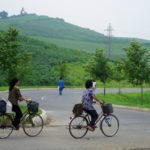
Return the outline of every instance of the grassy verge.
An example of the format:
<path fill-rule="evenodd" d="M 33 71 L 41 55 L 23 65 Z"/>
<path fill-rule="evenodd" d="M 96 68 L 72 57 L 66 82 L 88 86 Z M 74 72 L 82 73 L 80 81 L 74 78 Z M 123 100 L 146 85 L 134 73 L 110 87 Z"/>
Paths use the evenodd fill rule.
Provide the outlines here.
<path fill-rule="evenodd" d="M 20 86 L 19 85 L 20 89 L 25 89 L 38 88 L 57 88 L 57 86 Z M 8 87 L 6 86 L 2 86 L 4 87 L 0 87 L 0 91 L 8 91 Z"/>
<path fill-rule="evenodd" d="M 22 89 L 26 89 L 37 88 L 56 88 L 59 86 L 55 85 L 53 86 L 18 86 Z M 106 88 L 117 88 L 119 87 L 119 83 L 115 81 L 111 81 L 106 84 Z M 132 84 L 127 83 L 127 81 L 122 81 L 121 84 L 121 88 L 141 88 L 137 86 L 136 87 L 131 85 Z M 66 88 L 84 88 L 84 83 L 83 81 L 83 85 L 77 85 L 71 86 L 71 85 L 69 86 L 65 85 Z M 0 91 L 8 91 L 8 86 L 0 86 Z M 101 82 L 97 82 L 97 88 L 103 88 L 103 84 Z M 150 88 L 150 85 L 144 85 L 144 88 Z M 84 81 L 83 80 L 79 78 L 79 80 L 80 80 Z M 72 82 L 74 82 L 73 80 Z"/>
<path fill-rule="evenodd" d="M 4 91 L 8 90 L 8 87 L 0 87 L 0 91 Z"/>
<path fill-rule="evenodd" d="M 105 100 L 105 102 L 119 105 L 131 106 L 143 108 L 150 108 L 150 92 L 144 92 L 144 103 L 145 104 L 141 105 L 141 93 L 134 93 L 118 94 L 106 94 L 105 96 L 102 94 L 97 94 L 97 96 L 100 100 L 101 99 Z"/>

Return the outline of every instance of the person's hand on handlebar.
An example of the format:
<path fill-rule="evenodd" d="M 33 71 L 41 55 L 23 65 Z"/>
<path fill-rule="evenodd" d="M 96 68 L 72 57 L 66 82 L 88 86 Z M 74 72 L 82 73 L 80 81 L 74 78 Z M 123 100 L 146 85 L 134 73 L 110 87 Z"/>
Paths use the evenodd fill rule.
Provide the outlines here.
<path fill-rule="evenodd" d="M 32 101 L 32 99 L 26 99 L 24 100 L 28 103 L 31 103 Z"/>
<path fill-rule="evenodd" d="M 94 102 L 101 105 L 105 103 L 103 102 L 105 101 L 97 99 L 95 95 L 93 98 L 93 101 L 96 101 Z"/>
<path fill-rule="evenodd" d="M 101 104 L 104 105 L 105 103 L 105 101 L 103 99 Z"/>
<path fill-rule="evenodd" d="M 102 105 L 105 103 L 102 99 L 100 102 L 99 100 L 99 104 Z"/>

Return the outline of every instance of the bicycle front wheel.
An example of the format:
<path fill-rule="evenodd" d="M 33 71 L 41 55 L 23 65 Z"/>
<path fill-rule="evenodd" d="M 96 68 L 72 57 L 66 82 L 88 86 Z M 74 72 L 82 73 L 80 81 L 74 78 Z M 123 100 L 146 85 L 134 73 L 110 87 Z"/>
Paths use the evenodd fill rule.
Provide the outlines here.
<path fill-rule="evenodd" d="M 119 129 L 119 122 L 118 118 L 114 115 L 112 114 L 108 114 L 110 115 L 105 116 L 102 120 L 100 124 L 100 129 L 104 135 L 108 137 L 112 137 L 112 136 L 116 135 Z"/>
<path fill-rule="evenodd" d="M 88 130 L 87 127 L 88 123 L 87 119 L 83 116 L 79 116 L 75 117 L 70 121 L 69 126 L 69 132 L 72 137 L 77 139 L 81 138 L 85 136 Z"/>
<path fill-rule="evenodd" d="M 2 139 L 6 138 L 10 136 L 13 130 L 12 121 L 12 119 L 9 115 L 5 114 L 1 114 L 0 117 L 0 139 Z"/>
<path fill-rule="evenodd" d="M 43 128 L 43 120 L 41 116 L 37 114 L 27 114 L 25 117 L 24 121 L 23 122 L 23 129 L 26 135 L 31 136 L 29 137 L 34 137 L 40 134 Z"/>

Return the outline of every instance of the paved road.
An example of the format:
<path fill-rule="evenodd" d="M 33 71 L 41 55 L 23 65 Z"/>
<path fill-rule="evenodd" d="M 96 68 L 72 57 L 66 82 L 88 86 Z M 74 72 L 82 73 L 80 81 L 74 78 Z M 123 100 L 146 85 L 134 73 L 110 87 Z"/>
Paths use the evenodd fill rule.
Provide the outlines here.
<path fill-rule="evenodd" d="M 119 119 L 120 123 L 120 129 L 117 135 L 111 138 L 104 137 L 98 128 L 95 132 L 89 132 L 84 138 L 80 140 L 76 140 L 72 138 L 69 134 L 68 130 L 68 126 L 69 118 L 72 114 L 71 112 L 73 104 L 80 102 L 82 94 L 82 89 L 65 89 L 63 96 L 59 96 L 56 89 L 44 89 L 42 90 L 27 90 L 22 92 L 26 97 L 31 98 L 39 102 L 41 107 L 47 111 L 48 116 L 52 119 L 51 124 L 46 126 L 40 136 L 33 138 L 29 138 L 24 134 L 22 130 L 18 131 L 14 131 L 10 138 L 0 141 L 0 150 L 14 150 L 18 149 L 25 150 L 68 150 L 72 149 L 91 150 L 91 149 L 98 150 L 123 150 L 135 148 L 150 148 L 150 112 L 142 112 L 130 110 L 120 109 L 115 109 L 115 113 Z M 7 93 L 0 93 L 0 97 L 6 97 Z M 125 88 L 124 92 L 130 92 L 131 90 Z M 116 90 L 114 89 L 109 92 L 116 92 Z M 95 107 L 98 109 L 99 111 L 99 107 Z M 101 89 L 98 90 L 101 92 Z"/>

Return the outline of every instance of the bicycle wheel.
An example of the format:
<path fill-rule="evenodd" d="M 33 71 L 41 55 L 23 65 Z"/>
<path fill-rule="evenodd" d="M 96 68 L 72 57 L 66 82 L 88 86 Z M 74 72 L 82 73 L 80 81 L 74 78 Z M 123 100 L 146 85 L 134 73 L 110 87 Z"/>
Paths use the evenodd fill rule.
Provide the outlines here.
<path fill-rule="evenodd" d="M 88 123 L 87 119 L 83 116 L 76 116 L 78 117 L 74 117 L 70 122 L 69 125 L 69 129 L 70 135 L 74 138 L 78 139 L 84 137 L 86 134 L 88 130 L 87 127 Z"/>
<path fill-rule="evenodd" d="M 0 139 L 2 139 L 6 138 L 10 136 L 13 130 L 12 121 L 12 119 L 9 115 L 5 114 L 1 114 L 0 117 Z"/>
<path fill-rule="evenodd" d="M 112 114 L 108 114 L 110 115 L 105 116 L 102 120 L 100 124 L 100 129 L 104 135 L 108 137 L 112 137 L 112 136 L 116 135 L 117 131 L 118 133 L 119 127 L 119 122 L 118 118 L 114 115 Z"/>
<path fill-rule="evenodd" d="M 23 126 L 22 126 L 25 133 L 27 135 L 31 137 L 32 137 L 36 136 L 40 134 L 43 128 L 43 120 L 41 116 L 37 114 L 27 114 L 25 117 L 24 121 L 23 122 Z"/>

